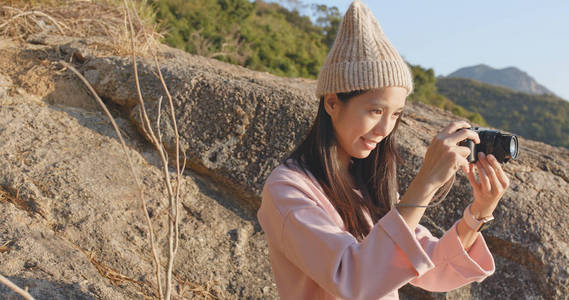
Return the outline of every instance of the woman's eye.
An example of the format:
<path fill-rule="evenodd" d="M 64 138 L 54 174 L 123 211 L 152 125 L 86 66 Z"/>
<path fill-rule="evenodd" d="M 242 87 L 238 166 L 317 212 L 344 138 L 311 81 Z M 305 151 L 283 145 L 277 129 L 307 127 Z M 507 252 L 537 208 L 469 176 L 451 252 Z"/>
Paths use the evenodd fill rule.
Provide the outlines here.
<path fill-rule="evenodd" d="M 379 115 L 383 113 L 384 112 L 380 109 L 375 109 L 370 111 L 372 112 L 370 113 L 377 115 Z M 398 117 L 401 115 L 401 112 L 397 112 L 393 114 L 393 116 Z"/>

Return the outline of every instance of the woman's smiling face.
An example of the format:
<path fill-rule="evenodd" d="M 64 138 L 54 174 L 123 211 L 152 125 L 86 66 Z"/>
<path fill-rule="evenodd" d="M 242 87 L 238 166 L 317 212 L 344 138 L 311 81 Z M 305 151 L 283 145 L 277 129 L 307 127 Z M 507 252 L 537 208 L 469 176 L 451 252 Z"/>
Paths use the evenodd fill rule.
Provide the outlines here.
<path fill-rule="evenodd" d="M 330 116 L 332 121 L 335 136 L 340 146 L 338 149 L 341 161 L 349 161 L 350 157 L 361 158 L 366 158 L 377 145 L 382 140 L 391 133 L 405 105 L 407 90 L 401 87 L 388 87 L 384 88 L 371 90 L 363 94 L 357 96 L 344 103 L 334 94 L 327 94 L 325 98 L 325 109 Z"/>

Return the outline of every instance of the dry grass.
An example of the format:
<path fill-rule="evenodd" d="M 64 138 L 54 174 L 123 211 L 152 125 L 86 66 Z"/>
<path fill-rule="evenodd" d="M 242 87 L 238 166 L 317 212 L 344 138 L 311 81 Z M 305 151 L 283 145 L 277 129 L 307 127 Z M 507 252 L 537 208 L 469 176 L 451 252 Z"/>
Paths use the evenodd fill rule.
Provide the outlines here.
<path fill-rule="evenodd" d="M 125 56 L 131 54 L 129 34 L 124 6 L 120 0 L 47 0 L 42 1 L 12 0 L 0 6 L 0 37 L 9 38 L 25 42 L 30 36 L 37 34 L 53 34 L 83 38 L 94 37 L 102 38 L 111 49 L 112 55 Z M 150 57 L 150 50 L 157 45 L 163 36 L 155 20 L 154 9 L 144 1 L 136 1 L 134 9 L 140 18 L 134 25 L 137 56 Z"/>
<path fill-rule="evenodd" d="M 139 286 L 143 291 L 145 283 L 131 278 L 110 267 L 97 258 L 94 251 L 89 251 L 84 249 L 80 246 L 71 240 L 66 238 L 59 233 L 55 232 L 56 235 L 73 246 L 85 255 L 90 263 L 96 268 L 100 275 L 107 279 L 114 285 L 119 286 L 127 282 L 133 283 Z M 150 299 L 154 298 L 154 295 L 149 295 L 141 292 L 145 299 Z"/>
<path fill-rule="evenodd" d="M 35 210 L 31 207 L 27 201 L 19 196 L 20 189 L 16 190 L 15 194 L 5 190 L 0 186 L 0 203 L 9 202 L 16 206 L 19 210 L 26 211 L 30 216 L 36 213 L 40 214 L 45 220 L 46 216 L 45 213 L 42 209 Z"/>
<path fill-rule="evenodd" d="M 133 279 L 127 276 L 123 275 L 116 270 L 113 269 L 105 264 L 100 260 L 96 258 L 94 252 L 83 252 L 87 257 L 91 263 L 91 264 L 95 266 L 99 273 L 104 277 L 111 281 L 114 285 L 119 285 L 125 282 L 130 282 L 142 285 L 143 283 L 139 281 Z"/>
<path fill-rule="evenodd" d="M 13 241 L 9 241 L 2 243 L 0 241 L 1 246 L 0 244 L 0 253 L 4 253 L 10 251 L 11 249 L 11 247 L 10 247 L 13 243 Z"/>
<path fill-rule="evenodd" d="M 3 203 L 8 201 L 13 202 L 13 197 L 0 186 L 0 203 Z"/>

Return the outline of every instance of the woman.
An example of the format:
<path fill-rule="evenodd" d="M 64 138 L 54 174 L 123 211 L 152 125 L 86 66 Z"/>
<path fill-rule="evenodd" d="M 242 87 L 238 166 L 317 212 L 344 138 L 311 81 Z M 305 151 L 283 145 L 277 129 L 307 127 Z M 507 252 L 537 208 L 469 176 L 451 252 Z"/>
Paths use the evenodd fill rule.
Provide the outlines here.
<path fill-rule="evenodd" d="M 509 180 L 494 157 L 481 155 L 476 165 L 480 180 L 474 177 L 474 165 L 465 160 L 471 150 L 456 144 L 466 138 L 479 143 L 479 138 L 467 122 L 453 122 L 439 132 L 428 147 L 421 169 L 400 200 L 396 178 L 397 150 L 395 135 L 407 97 L 413 90 L 410 70 L 383 33 L 376 19 L 367 7 L 358 1 L 354 1 L 344 16 L 334 44 L 319 74 L 316 93 L 320 100 L 317 116 L 307 137 L 267 179 L 262 194 L 262 203 L 257 215 L 267 239 L 273 272 L 281 299 L 398 299 L 397 289 L 408 283 L 432 291 L 448 291 L 485 278 L 495 271 L 494 261 L 479 230 L 484 223 L 491 219 L 492 213 L 509 184 Z M 418 223 L 435 194 L 443 186 L 449 188 L 459 167 L 466 173 L 474 192 L 474 202 L 465 208 L 465 214 L 439 239 Z"/>

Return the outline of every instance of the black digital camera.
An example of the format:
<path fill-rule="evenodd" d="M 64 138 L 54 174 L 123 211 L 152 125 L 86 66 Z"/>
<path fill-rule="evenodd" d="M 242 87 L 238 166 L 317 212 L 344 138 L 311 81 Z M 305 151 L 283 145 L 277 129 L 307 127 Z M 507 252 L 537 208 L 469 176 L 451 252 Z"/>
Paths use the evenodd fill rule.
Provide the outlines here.
<path fill-rule="evenodd" d="M 467 159 L 470 163 L 474 163 L 478 161 L 478 152 L 482 152 L 487 155 L 491 154 L 496 157 L 497 161 L 501 163 L 505 163 L 512 159 L 516 159 L 518 156 L 518 138 L 514 135 L 502 133 L 496 130 L 478 127 L 467 128 L 476 132 L 477 132 L 481 141 L 477 145 L 473 140 L 467 139 L 462 141 L 457 145 L 468 147 L 471 151 L 471 152 Z"/>

